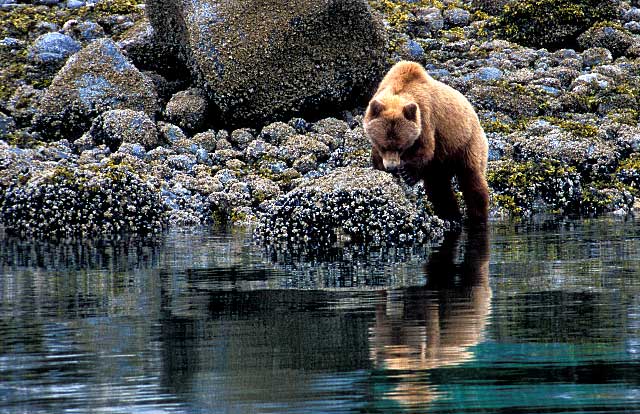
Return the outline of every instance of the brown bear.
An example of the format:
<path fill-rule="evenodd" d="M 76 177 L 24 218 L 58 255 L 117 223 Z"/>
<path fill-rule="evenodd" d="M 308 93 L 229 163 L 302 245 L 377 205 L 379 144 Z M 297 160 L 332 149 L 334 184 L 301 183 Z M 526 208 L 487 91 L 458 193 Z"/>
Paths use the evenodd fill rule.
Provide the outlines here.
<path fill-rule="evenodd" d="M 438 216 L 450 220 L 457 220 L 461 218 L 451 180 L 456 176 L 466 204 L 468 220 L 472 223 L 485 224 L 488 213 L 488 188 L 485 176 L 488 152 L 488 143 L 477 116 L 469 101 L 458 91 L 430 77 L 423 67 L 415 62 L 402 61 L 393 66 L 381 82 L 367 109 L 364 120 L 365 131 L 372 144 L 372 161 L 374 168 L 392 173 L 398 173 L 410 186 L 422 179 L 428 196 Z"/>

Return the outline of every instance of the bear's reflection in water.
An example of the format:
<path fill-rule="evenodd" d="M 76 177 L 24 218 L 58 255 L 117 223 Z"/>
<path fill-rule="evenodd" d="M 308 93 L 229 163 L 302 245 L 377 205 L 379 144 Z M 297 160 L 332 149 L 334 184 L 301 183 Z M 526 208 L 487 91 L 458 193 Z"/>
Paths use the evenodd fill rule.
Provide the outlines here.
<path fill-rule="evenodd" d="M 457 263 L 461 233 L 450 233 L 440 248 L 433 253 L 424 268 L 428 282 L 424 286 L 399 290 L 385 291 L 386 299 L 379 304 L 376 311 L 376 319 L 370 333 L 370 354 L 374 367 L 384 371 L 386 377 L 396 380 L 395 386 L 386 392 L 386 396 L 406 406 L 421 405 L 432 401 L 438 392 L 424 380 L 428 370 L 458 365 L 473 359 L 473 347 L 482 341 L 490 313 L 491 293 L 488 276 L 489 264 L 489 246 L 487 230 L 473 230 L 466 233 L 466 240 L 463 245 L 464 253 L 461 263 Z"/>

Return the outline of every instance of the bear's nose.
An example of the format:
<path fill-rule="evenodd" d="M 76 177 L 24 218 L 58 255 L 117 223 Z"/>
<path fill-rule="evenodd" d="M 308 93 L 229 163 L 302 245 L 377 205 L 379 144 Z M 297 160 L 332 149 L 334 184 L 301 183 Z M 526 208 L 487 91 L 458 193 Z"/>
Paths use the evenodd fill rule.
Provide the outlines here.
<path fill-rule="evenodd" d="M 391 165 L 385 168 L 385 169 L 387 172 L 392 174 L 395 175 L 397 174 L 399 169 L 397 165 Z"/>
<path fill-rule="evenodd" d="M 400 158 L 398 152 L 389 152 L 384 154 L 383 155 L 383 165 L 386 171 L 393 174 L 397 172 L 400 165 Z"/>

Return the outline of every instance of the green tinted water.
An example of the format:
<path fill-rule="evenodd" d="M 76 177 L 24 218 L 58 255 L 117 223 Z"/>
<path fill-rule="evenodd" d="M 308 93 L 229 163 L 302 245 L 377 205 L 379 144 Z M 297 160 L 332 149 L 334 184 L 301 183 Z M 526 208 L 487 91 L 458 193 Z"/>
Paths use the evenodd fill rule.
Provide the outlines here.
<path fill-rule="evenodd" d="M 0 243 L 0 413 L 91 412 L 128 413 L 359 413 L 363 412 L 520 413 L 567 413 L 640 412 L 640 220 L 605 219 L 564 222 L 542 221 L 527 226 L 493 222 L 489 234 L 451 235 L 436 249 L 380 249 L 358 246 L 319 253 L 312 249 L 283 251 L 256 247 L 245 234 L 174 233 L 152 240 L 58 244 L 19 241 L 4 237 Z"/>

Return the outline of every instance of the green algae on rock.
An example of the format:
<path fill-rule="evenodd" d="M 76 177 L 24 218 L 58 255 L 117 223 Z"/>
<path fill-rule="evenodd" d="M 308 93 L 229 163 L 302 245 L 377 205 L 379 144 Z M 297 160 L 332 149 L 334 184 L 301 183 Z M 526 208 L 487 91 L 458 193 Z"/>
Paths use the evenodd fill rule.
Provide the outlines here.
<path fill-rule="evenodd" d="M 194 1 L 166 0 L 147 1 L 146 9 L 151 23 L 164 42 L 174 46 L 174 51 L 188 62 L 197 85 L 207 92 L 208 98 L 220 111 L 220 118 L 229 124 L 256 125 L 302 113 L 313 113 L 316 117 L 328 111 L 361 103 L 383 74 L 386 48 L 386 36 L 381 23 L 374 15 L 365 0 L 305 0 L 233 1 L 201 0 Z"/>
<path fill-rule="evenodd" d="M 114 42 L 108 39 L 100 39 L 93 42 L 76 54 L 71 57 L 55 77 L 42 98 L 34 122 L 36 129 L 40 130 L 45 138 L 52 140 L 64 138 L 69 139 L 76 139 L 87 129 L 93 118 L 103 112 L 113 109 L 128 109 L 144 112 L 153 118 L 158 110 L 158 98 L 152 81 L 136 69 L 125 57 Z"/>
<path fill-rule="evenodd" d="M 501 31 L 509 40 L 528 46 L 541 47 L 555 49 L 575 45 L 578 36 L 596 22 L 617 18 L 617 11 L 616 2 L 612 0 L 559 0 L 515 0 L 507 3 L 502 10 L 498 24 Z"/>
<path fill-rule="evenodd" d="M 575 212 L 580 199 L 580 176 L 574 167 L 564 165 L 556 161 L 546 159 L 537 162 L 529 161 L 520 163 L 509 160 L 489 162 L 487 180 L 492 190 L 492 205 L 516 216 L 529 216 L 536 212 L 551 211 L 565 213 Z"/>

